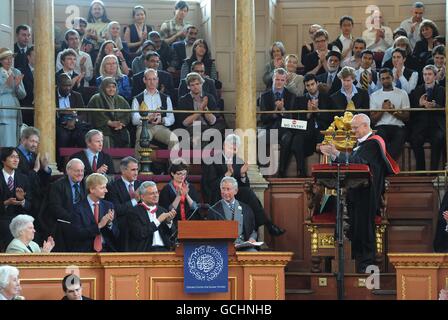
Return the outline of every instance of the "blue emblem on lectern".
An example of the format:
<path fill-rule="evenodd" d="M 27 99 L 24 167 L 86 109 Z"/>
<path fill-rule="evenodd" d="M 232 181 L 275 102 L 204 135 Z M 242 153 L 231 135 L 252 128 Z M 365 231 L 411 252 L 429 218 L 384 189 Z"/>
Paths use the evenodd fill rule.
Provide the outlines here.
<path fill-rule="evenodd" d="M 185 291 L 190 293 L 197 292 L 227 292 L 228 288 L 228 267 L 227 244 L 217 243 L 211 243 L 207 244 L 201 243 L 185 243 L 184 248 L 184 279 Z"/>

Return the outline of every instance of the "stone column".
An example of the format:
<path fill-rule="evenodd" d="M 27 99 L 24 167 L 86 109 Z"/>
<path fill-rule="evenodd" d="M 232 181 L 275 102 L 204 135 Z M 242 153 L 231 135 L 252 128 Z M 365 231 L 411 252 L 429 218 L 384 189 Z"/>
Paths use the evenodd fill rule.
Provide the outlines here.
<path fill-rule="evenodd" d="M 240 156 L 250 164 L 248 174 L 252 188 L 262 203 L 264 203 L 264 191 L 268 186 L 267 182 L 260 173 L 257 163 L 256 114 L 256 59 L 255 36 L 255 7 L 254 0 L 235 0 L 235 69 L 236 105 L 236 133 L 242 138 L 242 147 L 240 151 Z M 263 228 L 261 228 L 260 238 L 263 239 Z"/>
<path fill-rule="evenodd" d="M 35 82 L 35 125 L 41 132 L 39 152 L 42 154 L 47 153 L 49 157 L 50 165 L 54 173 L 56 173 L 56 166 L 55 111 L 56 106 L 55 95 L 55 68 L 54 53 L 55 49 L 54 42 L 54 0 L 39 0 L 34 2 L 35 7 L 34 18 L 35 24 L 34 28 L 35 38 L 36 58 L 34 78 Z"/>

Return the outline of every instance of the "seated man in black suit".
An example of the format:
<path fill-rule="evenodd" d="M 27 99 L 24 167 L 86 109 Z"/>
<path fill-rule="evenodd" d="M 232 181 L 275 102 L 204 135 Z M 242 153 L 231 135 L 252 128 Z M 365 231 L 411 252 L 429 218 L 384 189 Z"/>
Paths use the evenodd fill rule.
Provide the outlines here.
<path fill-rule="evenodd" d="M 220 183 L 220 188 L 221 200 L 208 210 L 207 220 L 229 220 L 238 222 L 238 238 L 234 241 L 235 245 L 241 244 L 247 241 L 252 243 L 257 241 L 258 236 L 254 214 L 251 208 L 246 204 L 237 200 L 235 196 L 238 192 L 238 183 L 236 179 L 232 177 L 223 177 Z M 240 250 L 243 251 L 256 251 L 254 248 L 251 247 Z"/>
<path fill-rule="evenodd" d="M 114 174 L 115 172 L 111 156 L 107 154 L 102 151 L 103 145 L 103 135 L 101 131 L 95 129 L 91 129 L 85 136 L 85 140 L 87 148 L 72 155 L 69 159 L 77 158 L 83 161 L 85 168 L 85 175 L 89 175 L 93 173 L 108 174 Z"/>
<path fill-rule="evenodd" d="M 205 69 L 203 61 L 193 61 L 191 68 L 191 72 L 197 73 L 203 78 L 204 82 L 202 88 L 203 93 L 210 94 L 214 97 L 218 106 L 219 99 L 216 88 L 214 80 L 209 77 L 205 74 Z M 179 86 L 178 91 L 178 95 L 179 99 L 188 93 L 189 93 L 189 89 L 185 79 L 182 79 Z"/>
<path fill-rule="evenodd" d="M 186 58 L 191 56 L 192 49 L 194 43 L 197 39 L 198 34 L 198 30 L 196 26 L 190 25 L 186 28 L 186 36 L 184 40 L 179 41 L 175 42 L 171 45 L 173 50 L 172 60 L 171 65 L 172 67 L 176 68 L 176 70 L 180 71 L 183 63 Z"/>
<path fill-rule="evenodd" d="M 52 252 L 68 252 L 73 251 L 73 244 L 70 237 L 73 232 L 72 228 L 72 224 L 74 212 L 74 206 L 86 197 L 86 189 L 84 181 L 84 165 L 81 160 L 76 158 L 69 161 L 66 166 L 66 175 L 51 184 L 47 195 L 45 204 L 41 209 L 39 219 L 44 230 L 44 237 L 51 234 L 54 235 L 56 245 Z"/>
<path fill-rule="evenodd" d="M 342 86 L 340 90 L 330 96 L 332 105 L 332 109 L 343 110 L 347 109 L 351 110 L 360 109 L 369 109 L 369 95 L 367 91 L 361 88 L 356 88 L 354 84 L 355 76 L 355 69 L 348 67 L 343 67 L 338 75 L 342 82 Z M 343 115 L 341 113 L 333 115 Z"/>
<path fill-rule="evenodd" d="M 159 81 L 158 88 L 159 92 L 163 93 L 171 97 L 171 99 L 178 99 L 175 96 L 174 86 L 172 77 L 170 73 L 162 70 L 158 70 L 160 62 L 160 57 L 158 53 L 153 51 L 149 51 L 145 56 L 144 62 L 146 69 L 152 69 L 157 70 Z M 133 76 L 132 91 L 132 96 L 134 97 L 142 93 L 146 88 L 144 81 L 144 76 L 145 70 Z"/>
<path fill-rule="evenodd" d="M 73 274 L 69 274 L 64 277 L 62 281 L 62 288 L 64 293 L 64 297 L 60 300 L 93 300 L 89 298 L 82 295 L 82 285 L 81 280 L 77 275 Z"/>
<path fill-rule="evenodd" d="M 177 109 L 182 110 L 191 110 L 191 114 L 187 113 L 181 113 L 175 114 L 176 123 L 176 127 L 185 129 L 189 132 L 193 147 L 200 146 L 201 137 L 201 133 L 208 129 L 212 128 L 223 132 L 225 128 L 225 123 L 222 118 L 219 118 L 212 113 L 193 113 L 196 111 L 212 111 L 216 110 L 216 101 L 212 95 L 205 93 L 202 89 L 204 80 L 198 73 L 189 73 L 185 80 L 189 89 L 191 91 L 180 98 Z M 197 131 L 200 134 L 193 134 Z"/>
<path fill-rule="evenodd" d="M 127 214 L 129 210 L 137 205 L 139 199 L 136 191 L 142 182 L 137 180 L 139 171 L 138 162 L 135 158 L 131 157 L 122 158 L 120 165 L 121 177 L 110 183 L 107 188 L 108 192 L 106 196 L 106 199 L 114 204 L 116 216 L 116 223 L 120 231 L 120 235 L 118 239 L 118 249 L 124 252 L 128 251 L 129 232 Z"/>
<path fill-rule="evenodd" d="M 73 222 L 73 228 L 75 232 L 73 235 L 74 247 L 74 252 L 117 252 L 117 247 L 116 241 L 119 235 L 119 231 L 118 227 L 114 221 L 115 218 L 114 207 L 111 202 L 104 200 L 105 195 L 107 192 L 107 179 L 103 174 L 94 173 L 86 178 L 86 187 L 88 194 L 86 198 L 75 205 L 75 212 Z"/>
<path fill-rule="evenodd" d="M 13 238 L 9 229 L 9 224 L 13 218 L 20 214 L 31 214 L 32 204 L 32 197 L 33 193 L 27 176 L 21 173 L 18 169 L 20 158 L 17 150 L 12 147 L 3 147 L 0 152 L 0 159 L 3 168 L 0 177 L 0 194 L 2 203 L 0 206 L 0 252 L 4 252 L 7 246 L 12 240 Z"/>
<path fill-rule="evenodd" d="M 327 72 L 318 75 L 316 78 L 319 83 L 322 83 L 322 91 L 330 95 L 336 92 L 340 89 L 342 85 L 341 81 L 337 75 L 340 70 L 341 58 L 341 53 L 337 51 L 329 51 L 326 57 L 327 68 Z"/>
<path fill-rule="evenodd" d="M 173 208 L 170 212 L 158 205 L 159 197 L 157 186 L 153 181 L 144 181 L 137 190 L 141 201 L 139 205 L 129 210 L 128 217 L 130 236 L 129 246 L 131 251 L 136 252 L 161 252 L 171 250 L 173 243 L 173 236 L 175 233 L 175 228 L 173 220 L 176 216 L 176 212 Z"/>
<path fill-rule="evenodd" d="M 60 61 L 63 67 L 56 72 L 56 80 L 58 76 L 64 73 L 69 75 L 72 80 L 72 88 L 76 91 L 80 91 L 81 87 L 82 87 L 85 74 L 83 73 L 79 74 L 74 71 L 76 66 L 77 54 L 73 49 L 65 49 L 60 56 Z"/>
<path fill-rule="evenodd" d="M 282 235 L 285 231 L 277 226 L 267 217 L 262 205 L 260 201 L 254 192 L 250 185 L 250 181 L 247 173 L 249 165 L 236 155 L 241 144 L 240 138 L 234 134 L 230 134 L 225 139 L 223 149 L 223 153 L 216 158 L 216 154 L 212 160 L 211 158 L 212 163 L 208 164 L 204 160 L 202 168 L 202 177 L 201 184 L 205 202 L 214 204 L 220 200 L 220 182 L 224 176 L 232 176 L 238 181 L 239 187 L 236 197 L 243 202 L 250 206 L 255 215 L 256 227 L 265 225 L 271 235 L 276 236 Z"/>
<path fill-rule="evenodd" d="M 26 93 L 25 99 L 20 100 L 21 107 L 34 107 L 34 79 L 35 57 L 34 46 L 30 46 L 26 52 L 27 58 L 27 64 L 23 68 L 22 72 L 24 77 L 23 82 Z M 29 126 L 34 126 L 34 110 L 22 110 L 22 118 L 23 122 Z"/>
<path fill-rule="evenodd" d="M 410 129 L 411 133 L 409 138 L 416 160 L 416 170 L 426 170 L 425 158 L 423 145 L 426 140 L 431 143 L 431 162 L 430 166 L 431 170 L 438 170 L 440 158 L 445 144 L 445 112 L 442 110 L 435 112 L 415 112 L 411 113 Z M 439 108 L 445 108 L 445 91 L 443 87 L 436 83 L 436 79 L 437 73 L 436 68 L 432 65 L 426 65 L 423 69 L 424 84 L 417 87 L 411 94 L 411 108 L 424 108 L 428 109 Z"/>

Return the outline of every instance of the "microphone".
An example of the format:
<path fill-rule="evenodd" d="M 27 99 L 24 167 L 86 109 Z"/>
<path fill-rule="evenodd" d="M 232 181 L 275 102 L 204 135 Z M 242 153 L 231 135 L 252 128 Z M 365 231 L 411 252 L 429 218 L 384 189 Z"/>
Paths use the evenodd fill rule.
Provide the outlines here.
<path fill-rule="evenodd" d="M 203 208 L 207 205 L 203 204 L 198 204 L 198 205 L 188 217 L 185 221 L 189 221 L 200 208 Z M 176 238 L 176 241 L 174 242 L 177 242 L 178 229 L 176 228 L 175 232 L 169 237 L 170 241 L 175 238 Z"/>
<path fill-rule="evenodd" d="M 221 199 L 216 202 L 216 203 L 211 206 L 209 204 L 205 204 L 209 210 L 210 210 L 221 218 L 221 220 L 227 220 L 222 214 L 215 209 L 214 208 L 217 204 L 221 202 Z"/>

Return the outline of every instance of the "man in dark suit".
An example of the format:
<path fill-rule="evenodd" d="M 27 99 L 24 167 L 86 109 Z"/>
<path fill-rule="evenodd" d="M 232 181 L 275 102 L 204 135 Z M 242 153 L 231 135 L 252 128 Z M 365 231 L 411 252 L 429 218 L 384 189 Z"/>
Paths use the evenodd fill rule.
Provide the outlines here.
<path fill-rule="evenodd" d="M 186 36 L 185 40 L 175 42 L 172 44 L 173 54 L 173 58 L 171 64 L 173 67 L 180 71 L 183 63 L 186 58 L 191 56 L 192 48 L 194 43 L 197 39 L 198 33 L 198 28 L 192 25 L 189 25 L 186 30 Z M 181 96 L 183 95 L 178 95 Z"/>
<path fill-rule="evenodd" d="M 89 175 L 93 173 L 108 174 L 114 174 L 115 172 L 111 156 L 107 154 L 102 151 L 103 145 L 103 135 L 101 131 L 95 129 L 91 129 L 85 136 L 85 140 L 87 148 L 72 155 L 69 159 L 77 158 L 84 162 L 85 168 L 85 175 Z"/>
<path fill-rule="evenodd" d="M 73 235 L 73 240 L 75 244 L 74 249 L 75 252 L 117 252 L 117 246 L 116 241 L 118 240 L 119 232 L 118 226 L 114 222 L 115 216 L 113 203 L 104 200 L 107 189 L 107 178 L 103 175 L 98 173 L 94 173 L 86 178 L 86 189 L 89 191 L 87 197 L 76 204 L 74 208 L 75 212 L 73 222 L 73 228 L 75 232 Z"/>
<path fill-rule="evenodd" d="M 34 45 L 28 48 L 26 55 L 28 63 L 24 66 L 22 72 L 24 76 L 23 81 L 24 86 L 26 93 L 25 99 L 20 100 L 21 107 L 34 107 L 34 78 L 35 58 Z M 34 110 L 22 110 L 22 116 L 23 122 L 29 126 L 34 126 Z"/>
<path fill-rule="evenodd" d="M 341 57 L 341 53 L 337 51 L 329 51 L 326 58 L 327 60 L 327 72 L 320 74 L 316 77 L 318 82 L 322 83 L 322 87 L 323 91 L 324 91 L 330 95 L 336 92 L 341 88 L 342 84 L 340 80 L 337 75 L 340 70 Z"/>
<path fill-rule="evenodd" d="M 129 247 L 132 252 L 162 252 L 171 250 L 173 243 L 173 235 L 176 233 L 173 221 L 177 213 L 173 208 L 170 212 L 158 205 L 159 197 L 159 193 L 157 189 L 157 185 L 151 181 L 144 181 L 137 190 L 142 202 L 128 211 L 128 219 L 130 235 Z"/>
<path fill-rule="evenodd" d="M 369 96 L 368 91 L 360 88 L 356 88 L 353 83 L 355 79 L 355 69 L 348 67 L 343 67 L 338 75 L 342 82 L 342 86 L 340 90 L 330 96 L 333 109 L 341 110 L 350 109 L 352 110 L 357 109 L 369 109 Z M 333 115 L 343 115 L 341 113 Z"/>
<path fill-rule="evenodd" d="M 204 94 L 210 94 L 214 97 L 218 106 L 219 99 L 214 80 L 210 78 L 205 74 L 205 70 L 204 63 L 200 61 L 194 61 L 191 67 L 191 71 L 199 74 L 203 78 L 204 82 L 202 85 L 202 90 Z M 190 91 L 187 84 L 185 79 L 182 79 L 179 86 L 178 91 L 178 95 L 179 99 L 185 95 Z"/>
<path fill-rule="evenodd" d="M 108 192 L 106 196 L 106 199 L 114 204 L 116 216 L 116 223 L 120 231 L 120 235 L 118 241 L 118 249 L 124 252 L 128 251 L 129 231 L 127 215 L 130 209 L 137 205 L 139 199 L 136 190 L 138 189 L 142 182 L 137 180 L 138 174 L 138 161 L 132 157 L 127 157 L 122 159 L 120 165 L 121 177 L 110 183 L 107 188 Z"/>
<path fill-rule="evenodd" d="M 158 90 L 163 93 L 171 97 L 171 99 L 177 101 L 177 97 L 175 95 L 173 80 L 171 74 L 167 72 L 162 70 L 158 70 L 160 62 L 160 57 L 158 53 L 153 51 L 149 51 L 145 56 L 145 60 L 144 61 L 146 69 L 152 69 L 157 70 L 159 82 Z M 142 93 L 146 88 L 144 81 L 144 75 L 145 71 L 136 74 L 133 78 L 132 89 L 132 96 L 134 97 Z"/>
<path fill-rule="evenodd" d="M 374 53 L 370 50 L 363 50 L 361 54 L 361 64 L 359 68 L 355 72 L 356 87 L 361 88 L 368 91 L 369 95 L 381 88 L 381 84 L 379 81 L 379 77 L 377 72 L 373 69 L 374 57 Z"/>
<path fill-rule="evenodd" d="M 14 45 L 14 53 L 16 54 L 14 60 L 14 64 L 15 68 L 19 69 L 23 73 L 24 68 L 28 65 L 27 52 L 28 48 L 31 44 L 32 39 L 31 34 L 31 27 L 27 25 L 19 25 L 16 29 L 16 41 L 17 41 Z"/>
<path fill-rule="evenodd" d="M 52 183 L 46 198 L 45 205 L 41 208 L 39 220 L 44 229 L 44 236 L 53 235 L 56 245 L 52 252 L 68 252 L 73 251 L 73 244 L 71 240 L 73 232 L 72 225 L 74 213 L 74 206 L 79 202 L 86 197 L 86 189 L 84 181 L 84 163 L 79 159 L 71 159 L 66 166 L 66 174 L 67 175 Z"/>
<path fill-rule="evenodd" d="M 238 237 L 234 242 L 236 246 L 247 241 L 252 243 L 257 241 L 258 235 L 254 215 L 251 208 L 246 204 L 235 199 L 235 196 L 238 192 L 238 183 L 234 177 L 224 177 L 220 183 L 220 188 L 221 200 L 208 210 L 207 220 L 229 220 L 238 222 Z M 242 249 L 242 251 L 256 251 L 254 248 L 251 247 Z"/>
<path fill-rule="evenodd" d="M 86 297 L 82 295 L 82 285 L 81 280 L 77 275 L 73 274 L 68 274 L 63 278 L 62 283 L 62 288 L 64 293 L 64 297 L 60 300 L 93 300 L 90 298 Z"/>
<path fill-rule="evenodd" d="M 445 112 L 443 110 L 435 112 L 417 112 L 411 113 L 411 121 L 410 126 L 411 134 L 409 140 L 413 149 L 416 161 L 416 170 L 425 170 L 426 166 L 423 145 L 425 141 L 429 141 L 431 145 L 431 170 L 438 170 L 440 159 L 445 142 Z M 423 72 L 424 84 L 416 88 L 411 95 L 411 107 L 416 108 L 424 108 L 428 109 L 439 108 L 445 108 L 445 92 L 444 88 L 436 83 L 436 79 L 437 71 L 433 65 L 428 65 L 423 68 Z"/>
<path fill-rule="evenodd" d="M 259 199 L 251 188 L 249 178 L 247 174 L 248 168 L 248 164 L 244 162 L 241 158 L 237 157 L 238 150 L 241 144 L 240 138 L 234 134 L 230 134 L 225 138 L 223 149 L 223 153 L 220 155 L 214 154 L 213 159 L 209 159 L 212 163 L 204 161 L 202 167 L 202 178 L 201 183 L 205 201 L 214 204 L 220 200 L 220 182 L 224 176 L 233 176 L 237 181 L 239 186 L 237 195 L 237 199 L 242 201 L 250 206 L 255 215 L 256 227 L 265 225 L 271 235 L 276 236 L 282 235 L 285 231 L 277 226 L 268 218 Z"/>
<path fill-rule="evenodd" d="M 20 159 L 18 152 L 14 147 L 3 147 L 0 152 L 0 160 L 2 163 L 3 168 L 0 177 L 0 193 L 2 204 L 0 207 L 0 252 L 4 252 L 8 244 L 13 238 L 9 229 L 9 224 L 13 218 L 20 214 L 31 214 L 32 204 L 32 190 L 27 176 L 19 172 L 18 167 Z"/>

